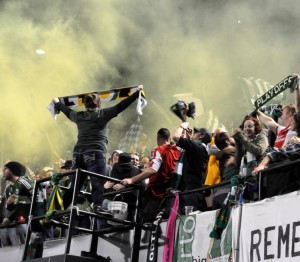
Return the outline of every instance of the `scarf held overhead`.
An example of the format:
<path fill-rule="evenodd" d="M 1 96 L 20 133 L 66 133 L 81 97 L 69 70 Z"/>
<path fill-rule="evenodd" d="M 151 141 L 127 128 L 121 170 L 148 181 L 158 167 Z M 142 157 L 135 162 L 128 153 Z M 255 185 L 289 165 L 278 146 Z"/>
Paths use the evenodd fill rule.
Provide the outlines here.
<path fill-rule="evenodd" d="M 97 93 L 101 100 L 101 102 L 118 101 L 122 100 L 128 97 L 138 90 L 140 91 L 140 95 L 138 101 L 136 110 L 138 115 L 142 115 L 142 111 L 143 109 L 147 104 L 143 90 L 143 85 L 140 85 L 136 86 L 120 88 L 102 91 L 90 92 L 93 93 Z M 69 96 L 61 97 L 59 99 L 61 103 L 68 107 L 74 107 L 83 106 L 84 104 L 84 97 L 90 93 L 86 93 L 82 94 L 74 95 Z M 57 114 L 56 114 L 53 101 L 47 107 L 54 119 L 55 119 Z"/>

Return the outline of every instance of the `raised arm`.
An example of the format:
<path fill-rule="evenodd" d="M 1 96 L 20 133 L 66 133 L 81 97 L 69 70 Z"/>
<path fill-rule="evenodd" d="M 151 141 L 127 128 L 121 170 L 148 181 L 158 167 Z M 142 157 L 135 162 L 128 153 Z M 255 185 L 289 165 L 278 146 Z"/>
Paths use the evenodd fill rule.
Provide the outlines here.
<path fill-rule="evenodd" d="M 73 110 L 61 103 L 58 98 L 53 98 L 52 100 L 55 106 L 55 109 L 59 112 L 61 111 L 62 112 L 70 119 L 71 112 L 73 112 Z"/>
<path fill-rule="evenodd" d="M 276 134 L 277 128 L 279 125 L 274 119 L 266 115 L 259 110 L 257 110 L 257 114 L 261 122 L 267 126 L 270 130 Z"/>
<path fill-rule="evenodd" d="M 139 96 L 139 91 L 137 91 L 130 96 L 123 100 L 119 103 L 116 105 L 117 111 L 117 113 L 121 113 L 123 111 L 135 101 Z"/>
<path fill-rule="evenodd" d="M 189 124 L 188 122 L 183 122 L 176 130 L 174 134 L 173 139 L 176 143 L 179 141 L 180 137 L 185 136 L 186 136 L 186 132 Z"/>

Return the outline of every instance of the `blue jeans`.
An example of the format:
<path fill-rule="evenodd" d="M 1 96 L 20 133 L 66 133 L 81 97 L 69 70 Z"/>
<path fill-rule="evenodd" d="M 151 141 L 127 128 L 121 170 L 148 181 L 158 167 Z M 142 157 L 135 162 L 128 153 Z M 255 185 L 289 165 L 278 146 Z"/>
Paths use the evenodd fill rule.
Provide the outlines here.
<path fill-rule="evenodd" d="M 99 148 L 90 146 L 84 147 L 75 147 L 73 154 L 73 169 L 81 168 L 81 169 L 102 175 L 106 175 L 106 164 L 105 155 Z M 104 180 L 95 177 L 91 177 L 91 181 L 92 189 L 91 195 L 94 205 L 99 205 L 102 203 L 102 199 L 104 190 Z M 69 190 L 66 191 L 63 197 L 64 207 L 67 208 L 70 204 L 72 200 L 73 188 L 74 190 L 75 174 L 72 177 L 72 182 Z M 83 186 L 87 178 L 86 174 L 81 173 L 81 177 L 79 183 L 79 189 Z"/>

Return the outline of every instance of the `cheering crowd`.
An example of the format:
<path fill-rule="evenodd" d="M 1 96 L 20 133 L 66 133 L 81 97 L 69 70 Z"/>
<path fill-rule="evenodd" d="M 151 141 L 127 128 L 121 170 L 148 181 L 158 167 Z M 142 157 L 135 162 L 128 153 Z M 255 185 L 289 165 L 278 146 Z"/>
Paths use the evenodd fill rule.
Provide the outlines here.
<path fill-rule="evenodd" d="M 81 190 L 90 194 L 84 194 L 78 202 L 81 208 L 97 213 L 110 215 L 106 206 L 114 198 L 105 197 L 105 193 L 117 191 L 123 189 L 129 185 L 136 184 L 144 188 L 142 199 L 142 216 L 143 222 L 153 222 L 161 206 L 161 202 L 172 189 L 185 192 L 228 181 L 234 177 L 251 175 L 255 178 L 260 171 L 266 168 L 269 164 L 287 160 L 290 156 L 300 152 L 300 98 L 299 83 L 295 93 L 295 104 L 283 106 L 281 114 L 281 125 L 271 117 L 258 110 L 242 119 L 240 127 L 229 132 L 221 127 L 211 131 L 206 128 L 190 127 L 187 121 L 188 108 L 184 108 L 180 113 L 183 119 L 173 132 L 165 128 L 160 128 L 157 132 L 157 146 L 153 149 L 143 147 L 139 152 L 123 152 L 115 149 L 106 160 L 108 139 L 107 134 L 107 124 L 122 112 L 139 97 L 141 90 L 137 91 L 130 96 L 113 107 L 102 109 L 100 98 L 95 94 L 86 95 L 84 99 L 85 111 L 74 111 L 66 106 L 57 98 L 53 99 L 56 111 L 61 112 L 78 127 L 78 139 L 73 151 L 73 159 L 65 161 L 58 171 L 47 168 L 33 176 L 24 165 L 16 161 L 8 161 L 3 167 L 3 178 L 6 184 L 5 188 L 1 193 L 0 220 L 2 224 L 0 228 L 0 234 L 1 246 L 16 245 L 24 242 L 34 183 L 34 180 L 50 177 L 55 173 L 63 173 L 80 168 L 95 173 L 118 179 L 119 183 L 112 182 L 97 178 L 83 175 L 79 182 Z M 200 192 L 196 191 L 190 194 L 183 194 L 180 200 L 179 214 L 185 214 L 185 206 L 192 206 L 194 211 L 199 210 L 203 212 L 220 208 L 229 192 L 231 186 L 226 186 L 212 191 Z M 38 192 L 36 216 L 47 213 L 47 205 L 53 186 L 49 181 L 41 184 Z M 71 204 L 75 176 L 66 176 L 59 182 L 63 189 L 63 202 L 65 210 Z M 59 230 L 51 223 L 41 226 L 39 236 L 42 240 L 64 236 L 65 232 Z M 122 198 L 128 205 L 128 219 L 133 221 L 136 210 L 136 194 L 128 194 Z M 254 201 L 258 199 L 254 190 L 248 194 L 249 200 Z M 82 227 L 90 227 L 90 218 L 80 221 Z M 99 221 L 98 228 L 108 227 L 105 222 Z M 271 132 L 277 136 L 275 140 L 270 139 Z M 166 219 L 168 216 L 168 203 L 166 203 Z"/>

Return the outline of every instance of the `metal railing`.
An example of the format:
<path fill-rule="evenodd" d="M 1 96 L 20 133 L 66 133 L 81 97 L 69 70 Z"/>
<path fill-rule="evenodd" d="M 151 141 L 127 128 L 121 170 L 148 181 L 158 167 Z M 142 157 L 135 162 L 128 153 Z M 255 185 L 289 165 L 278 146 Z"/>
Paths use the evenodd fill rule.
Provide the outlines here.
<path fill-rule="evenodd" d="M 98 178 L 103 180 L 118 183 L 122 182 L 120 180 L 84 170 L 80 169 L 76 169 L 76 170 L 58 175 L 62 178 L 71 175 L 75 175 L 72 200 L 69 210 L 55 212 L 52 217 L 54 219 L 65 215 L 69 215 L 69 223 L 60 222 L 55 224 L 62 227 L 69 228 L 66 241 L 65 254 L 69 254 L 70 252 L 71 242 L 73 234 L 73 228 L 77 231 L 92 234 L 92 236 L 89 253 L 97 255 L 98 237 L 104 234 L 126 231 L 134 229 L 134 238 L 132 254 L 132 262 L 138 261 L 141 235 L 141 224 L 140 213 L 141 193 L 142 187 L 137 185 L 131 185 L 127 188 L 104 194 L 103 196 L 107 196 L 119 194 L 125 194 L 131 192 L 136 192 L 137 196 L 136 206 L 137 210 L 135 214 L 134 221 L 121 220 L 116 218 L 103 215 L 97 213 L 80 210 L 77 206 L 77 200 L 78 194 L 81 194 L 78 181 L 80 181 L 80 177 L 84 175 Z M 38 189 L 41 183 L 51 180 L 51 177 L 47 178 L 35 181 L 32 199 L 28 221 L 28 228 L 25 243 L 23 254 L 23 260 L 25 260 L 28 252 L 31 236 L 33 231 L 32 226 L 32 222 L 47 218 L 46 215 L 38 216 L 34 215 L 37 205 L 37 197 Z M 93 219 L 92 229 L 85 228 L 74 226 L 75 218 L 80 215 L 92 217 Z M 100 229 L 96 228 L 97 224 L 95 220 L 98 218 L 115 222 L 121 225 Z M 65 187 L 61 187 L 63 190 L 73 190 Z"/>
<path fill-rule="evenodd" d="M 74 228 L 79 231 L 87 233 L 92 235 L 90 250 L 91 253 L 97 253 L 98 237 L 108 233 L 125 231 L 134 229 L 134 238 L 132 256 L 132 261 L 135 262 L 139 260 L 140 241 L 141 239 L 142 221 L 140 212 L 141 194 L 141 187 L 136 185 L 132 185 L 128 188 L 123 189 L 116 192 L 108 193 L 104 194 L 104 196 L 108 196 L 122 193 L 123 194 L 128 193 L 133 191 L 137 191 L 137 205 L 136 203 L 137 210 L 135 214 L 134 222 L 130 221 L 116 219 L 112 217 L 107 217 L 103 215 L 81 210 L 77 208 L 77 196 L 80 194 L 78 181 L 83 173 L 87 175 L 97 177 L 104 180 L 108 180 L 116 183 L 120 183 L 120 180 L 79 169 L 60 175 L 62 176 L 75 175 L 75 181 L 72 202 L 69 210 L 59 212 L 56 216 L 61 216 L 66 214 L 70 214 L 69 224 L 65 223 L 61 223 L 61 225 L 70 229 Z M 91 229 L 76 227 L 73 226 L 74 222 L 74 218 L 79 215 L 84 215 L 96 218 L 100 218 L 120 223 L 122 226 L 107 228 L 96 230 L 96 228 Z M 300 159 L 296 160 L 287 160 L 278 164 L 271 165 L 266 169 L 260 171 L 257 178 L 258 186 L 258 200 L 262 200 L 262 188 L 261 186 L 263 177 L 267 172 L 269 173 L 284 168 L 300 164 Z M 164 202 L 169 198 L 175 197 L 174 192 L 178 192 L 180 196 L 199 192 L 204 194 L 208 191 L 230 185 L 232 181 L 226 181 L 215 185 L 209 186 L 183 192 L 174 190 L 171 191 L 163 201 Z M 31 235 L 31 222 L 37 220 L 45 218 L 45 216 L 33 216 L 36 206 L 36 201 L 32 201 L 31 206 L 28 225 L 28 230 L 26 238 L 23 256 L 23 261 L 26 257 Z M 65 250 L 65 254 L 69 254 L 72 236 L 72 230 L 68 230 L 67 242 Z M 36 182 L 34 187 L 33 200 L 36 199 L 38 187 L 42 183 L 51 179 L 50 177 Z M 240 177 L 246 183 L 248 179 L 254 177 L 250 176 Z"/>

